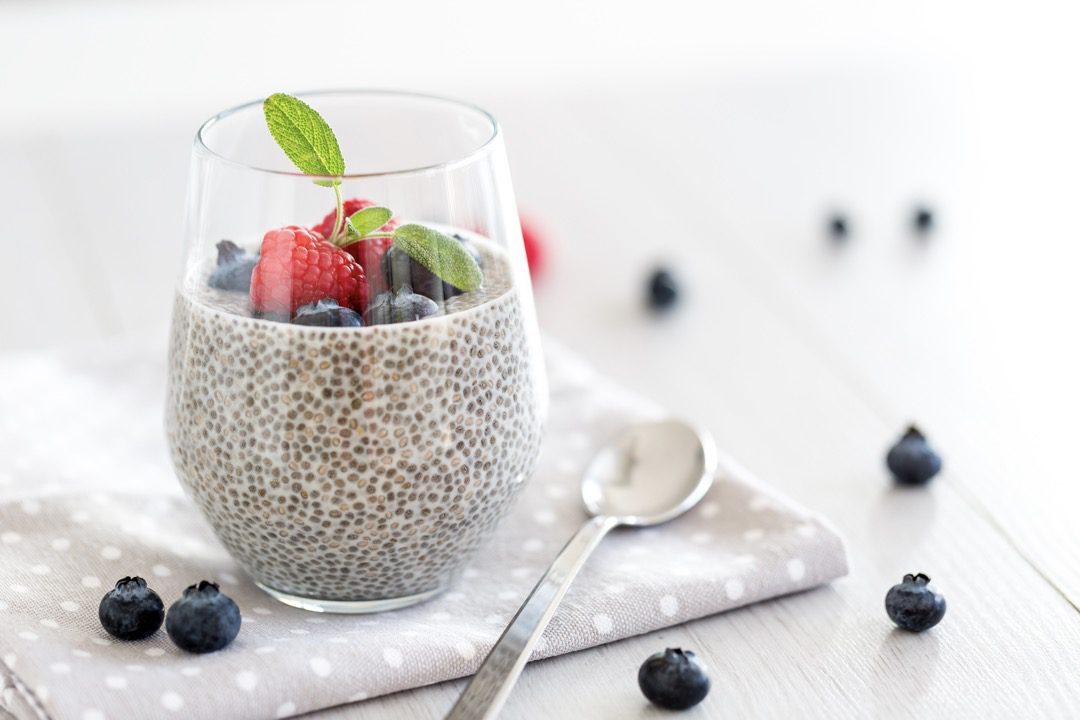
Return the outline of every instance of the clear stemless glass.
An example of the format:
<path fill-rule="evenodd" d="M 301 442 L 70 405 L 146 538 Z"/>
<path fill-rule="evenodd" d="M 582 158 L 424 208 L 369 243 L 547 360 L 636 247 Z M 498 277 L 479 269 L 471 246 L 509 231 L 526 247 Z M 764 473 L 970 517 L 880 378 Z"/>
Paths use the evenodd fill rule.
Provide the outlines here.
<path fill-rule="evenodd" d="M 436 97 L 394 92 L 341 91 L 300 94 L 335 130 L 347 167 L 340 179 L 347 215 L 368 201 L 393 209 L 395 222 L 418 223 L 454 238 L 476 259 L 484 277 L 480 288 L 463 293 L 379 238 L 342 246 L 363 274 L 368 290 L 348 295 L 349 309 L 334 308 L 301 325 L 304 307 L 273 312 L 257 307 L 255 287 L 293 276 L 322 289 L 325 256 L 340 258 L 323 238 L 336 223 L 334 190 L 295 170 L 267 130 L 261 100 L 221 113 L 201 126 L 195 141 L 186 214 L 186 261 L 177 289 L 172 323 L 166 427 L 178 479 L 232 555 L 266 592 L 291 605 L 322 612 L 371 612 L 401 607 L 431 598 L 447 587 L 499 522 L 534 469 L 547 409 L 547 387 L 521 234 L 500 128 L 490 114 L 470 105 Z M 342 312 L 364 326 L 338 326 Z M 299 303 L 296 286 L 277 289 Z"/>

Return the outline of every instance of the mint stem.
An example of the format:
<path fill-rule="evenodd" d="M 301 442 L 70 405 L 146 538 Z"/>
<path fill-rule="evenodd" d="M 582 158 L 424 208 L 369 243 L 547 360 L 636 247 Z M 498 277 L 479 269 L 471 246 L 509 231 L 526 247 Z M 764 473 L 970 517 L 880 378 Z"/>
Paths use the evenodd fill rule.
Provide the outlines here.
<path fill-rule="evenodd" d="M 339 236 L 344 228 L 343 199 L 340 187 L 340 184 L 334 184 L 334 188 L 336 199 L 336 210 L 335 221 L 329 241 L 333 244 L 337 245 Z"/>

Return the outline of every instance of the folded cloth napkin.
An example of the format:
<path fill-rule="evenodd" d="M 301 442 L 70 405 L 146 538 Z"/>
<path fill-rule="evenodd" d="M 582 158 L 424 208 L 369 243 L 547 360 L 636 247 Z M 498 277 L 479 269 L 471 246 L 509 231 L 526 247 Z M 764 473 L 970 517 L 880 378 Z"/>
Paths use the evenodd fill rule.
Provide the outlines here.
<path fill-rule="evenodd" d="M 369 616 L 318 615 L 278 604 L 255 587 L 219 545 L 207 525 L 171 481 L 160 429 L 163 367 L 153 355 L 126 353 L 80 357 L 78 364 L 24 357 L 0 359 L 0 710 L 19 718 L 252 718 L 283 717 L 471 674 L 549 563 L 585 516 L 577 491 L 578 480 L 593 451 L 634 421 L 662 416 L 662 410 L 613 384 L 550 342 L 547 356 L 552 392 L 551 414 L 539 469 L 495 537 L 447 593 L 421 606 Z M 583 649 L 825 583 L 847 572 L 843 542 L 823 520 L 763 488 L 723 455 L 716 483 L 699 507 L 679 520 L 655 529 L 616 531 L 602 543 L 569 592 L 534 654 L 536 659 Z M 119 642 L 107 635 L 97 620 L 97 607 L 103 593 L 123 575 L 143 575 L 169 605 L 189 583 L 212 578 L 239 604 L 244 620 L 238 639 L 224 651 L 202 656 L 186 654 L 170 643 L 163 629 L 146 641 Z"/>

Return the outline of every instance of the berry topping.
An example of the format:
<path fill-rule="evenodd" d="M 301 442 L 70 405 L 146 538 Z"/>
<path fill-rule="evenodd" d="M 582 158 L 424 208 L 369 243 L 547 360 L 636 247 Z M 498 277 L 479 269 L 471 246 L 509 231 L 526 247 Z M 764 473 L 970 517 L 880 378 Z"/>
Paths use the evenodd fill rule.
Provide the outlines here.
<path fill-rule="evenodd" d="M 389 289 L 397 293 L 406 288 L 438 303 L 445 299 L 444 282 L 424 267 L 418 263 L 398 247 L 391 246 L 384 255 L 381 262 L 381 271 Z"/>
<path fill-rule="evenodd" d="M 827 223 L 828 233 L 833 240 L 839 242 L 845 240 L 849 234 L 849 227 L 847 218 L 841 214 L 837 213 L 830 216 Z"/>
<path fill-rule="evenodd" d="M 227 239 L 223 239 L 216 244 L 217 252 L 217 266 L 219 267 L 237 262 L 242 259 L 249 256 L 245 250 L 233 242 Z"/>
<path fill-rule="evenodd" d="M 165 618 L 164 605 L 158 594 L 148 587 L 145 580 L 140 577 L 124 577 L 117 582 L 114 588 L 104 595 L 99 606 L 99 620 L 106 631 L 111 635 L 122 640 L 139 640 L 148 637 L 158 630 Z"/>
<path fill-rule="evenodd" d="M 414 292 L 437 302 L 462 294 L 462 290 L 449 283 L 442 280 L 428 269 L 412 258 L 399 247 L 391 246 L 382 257 L 381 273 L 389 289 L 396 292 L 407 286 Z M 478 265 L 482 266 L 482 258 L 475 246 L 462 236 L 456 234 L 452 237 L 471 255 Z"/>
<path fill-rule="evenodd" d="M 668 648 L 649 657 L 639 669 L 638 682 L 642 692 L 649 701 L 663 708 L 674 710 L 684 710 L 700 703 L 708 694 L 710 687 L 710 681 L 703 666 L 692 651 Z"/>
<path fill-rule="evenodd" d="M 946 611 L 946 599 L 929 586 L 930 578 L 921 573 L 916 575 L 909 574 L 905 575 L 902 582 L 894 586 L 888 591 L 885 601 L 885 607 L 888 615 L 898 627 L 913 632 L 919 632 L 929 629 L 940 622 Z"/>
<path fill-rule="evenodd" d="M 649 280 L 647 300 L 650 307 L 655 310 L 664 310 L 670 308 L 678 301 L 678 284 L 673 276 L 668 270 L 662 268 L 654 271 Z"/>
<path fill-rule="evenodd" d="M 910 426 L 903 436 L 888 452 L 886 458 L 886 465 L 896 481 L 904 485 L 924 485 L 942 469 L 942 459 L 928 443 L 924 435 L 914 426 Z"/>
<path fill-rule="evenodd" d="M 218 585 L 204 580 L 185 589 L 181 598 L 170 606 L 166 619 L 166 631 L 174 643 L 183 650 L 194 653 L 206 653 L 219 650 L 230 644 L 240 632 L 241 620 L 239 608 L 233 600 L 219 591 Z"/>
<path fill-rule="evenodd" d="M 345 246 L 344 250 L 354 257 L 363 269 L 369 284 L 369 297 L 389 289 L 388 285 L 381 270 L 383 258 L 395 241 L 392 237 L 368 237 Z"/>
<path fill-rule="evenodd" d="M 294 313 L 298 307 L 328 297 L 361 313 L 365 310 L 369 293 L 381 291 L 382 279 L 377 280 L 371 292 L 366 277 L 376 277 L 375 270 L 392 243 L 444 281 L 463 291 L 475 290 L 483 284 L 483 275 L 475 256 L 460 243 L 432 228 L 412 223 L 397 227 L 390 209 L 359 198 L 343 201 L 341 187 L 346 166 L 336 136 L 323 117 L 299 98 L 275 92 L 262 103 L 268 131 L 288 158 L 306 175 L 320 176 L 314 184 L 334 189 L 336 209 L 311 231 L 292 226 L 272 231 L 264 237 L 262 253 L 252 278 L 251 298 L 255 313 Z M 332 248 L 357 245 L 351 258 L 359 275 L 338 256 L 312 245 L 312 239 L 322 240 Z"/>
<path fill-rule="evenodd" d="M 299 307 L 326 298 L 332 298 L 341 306 L 361 311 L 366 307 L 368 292 L 367 280 L 362 269 L 352 256 L 304 228 L 290 226 L 268 231 L 263 239 L 260 258 L 254 269 L 250 291 L 252 304 L 256 313 L 283 313 L 294 314 Z"/>
<path fill-rule="evenodd" d="M 222 290 L 247 292 L 250 287 L 252 271 L 259 258 L 244 250 L 234 243 L 228 240 L 221 240 L 217 245 L 218 254 L 216 267 L 209 277 L 208 283 L 210 287 Z"/>
<path fill-rule="evenodd" d="M 924 205 L 916 208 L 912 218 L 912 225 L 915 232 L 919 235 L 927 235 L 933 230 L 934 224 L 934 216 L 932 211 Z"/>
<path fill-rule="evenodd" d="M 531 276 L 535 278 L 540 276 L 545 265 L 546 253 L 545 246 L 533 223 L 521 219 L 521 229 L 525 252 Z"/>
<path fill-rule="evenodd" d="M 365 208 L 378 206 L 374 201 L 361 198 L 352 198 L 343 201 L 343 218 L 347 218 Z M 319 235 L 324 238 L 330 238 L 334 230 L 334 224 L 337 218 L 337 209 L 329 212 L 320 223 L 310 229 Z M 396 220 L 391 219 L 378 230 L 385 232 L 390 232 L 398 226 Z M 346 246 L 347 249 L 352 246 Z"/>
<path fill-rule="evenodd" d="M 438 313 L 440 308 L 434 301 L 427 297 L 412 292 L 407 284 L 395 292 L 384 292 L 374 298 L 364 316 L 364 321 L 369 325 L 398 323 L 419 320 Z"/>
<path fill-rule="evenodd" d="M 347 308 L 343 308 L 334 300 L 330 298 L 325 298 L 316 302 L 302 306 L 297 311 L 296 316 L 292 319 L 292 323 L 301 325 L 325 327 L 360 327 L 364 324 L 361 316 L 354 310 Z"/>

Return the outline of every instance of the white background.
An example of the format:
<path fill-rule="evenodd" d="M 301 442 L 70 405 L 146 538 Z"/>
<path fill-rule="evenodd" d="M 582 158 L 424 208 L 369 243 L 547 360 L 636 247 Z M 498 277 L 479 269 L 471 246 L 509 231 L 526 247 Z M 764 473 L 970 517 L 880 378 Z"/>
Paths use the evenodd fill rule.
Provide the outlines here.
<path fill-rule="evenodd" d="M 899 433 L 906 419 L 918 420 L 946 453 L 947 482 L 1061 593 L 1080 603 L 1080 540 L 1070 513 L 1079 499 L 1074 458 L 1079 425 L 1080 119 L 1078 13 L 1069 3 L 667 2 L 395 2 L 4 2 L 0 10 L 0 350 L 26 351 L 121 339 L 161 342 L 167 327 L 191 137 L 201 120 L 228 106 L 275 91 L 337 87 L 394 87 L 460 96 L 489 107 L 504 123 L 520 205 L 546 229 L 552 262 L 537 291 L 542 326 L 615 376 L 687 415 L 703 418 L 742 462 L 812 507 L 843 507 L 801 476 L 806 461 L 829 462 L 807 448 L 812 427 L 836 422 L 833 439 L 846 432 L 812 384 L 820 367 Z M 651 319 L 641 308 L 642 278 L 658 260 L 673 265 L 686 285 L 683 307 L 666 320 Z M 907 223 L 917 201 L 936 209 L 939 229 L 927 243 L 913 239 Z M 854 234 L 842 249 L 823 237 L 824 215 L 833 207 L 849 214 Z"/>

